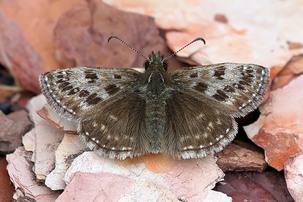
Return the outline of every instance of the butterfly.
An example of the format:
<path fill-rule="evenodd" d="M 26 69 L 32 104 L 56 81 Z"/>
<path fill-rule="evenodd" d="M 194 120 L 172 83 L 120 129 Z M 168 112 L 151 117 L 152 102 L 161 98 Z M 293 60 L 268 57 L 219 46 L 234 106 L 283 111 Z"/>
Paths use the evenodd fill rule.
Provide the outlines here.
<path fill-rule="evenodd" d="M 94 150 L 99 154 L 110 158 L 123 159 L 130 157 L 134 157 L 149 153 L 161 153 L 170 155 L 176 159 L 201 158 L 220 151 L 233 140 L 236 135 L 238 128 L 235 118 L 244 116 L 259 106 L 267 89 L 269 78 L 269 69 L 255 64 L 226 63 L 207 65 L 201 65 L 188 68 L 183 68 L 168 74 L 166 59 L 158 52 L 153 52 L 146 60 L 144 73 L 129 68 L 86 67 L 86 66 L 55 70 L 39 76 L 42 91 L 49 105 L 59 114 L 77 123 L 77 131 L 80 137 L 90 150 Z M 124 41 L 114 35 L 112 38 L 119 39 L 128 46 Z M 187 45 L 196 41 L 205 39 L 197 38 Z"/>

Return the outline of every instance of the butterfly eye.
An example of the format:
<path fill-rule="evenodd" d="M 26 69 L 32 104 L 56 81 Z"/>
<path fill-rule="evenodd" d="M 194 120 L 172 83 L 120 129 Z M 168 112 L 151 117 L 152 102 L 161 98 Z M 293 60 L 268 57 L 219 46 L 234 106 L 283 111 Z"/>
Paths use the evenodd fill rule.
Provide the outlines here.
<path fill-rule="evenodd" d="M 165 62 L 163 62 L 163 68 L 166 72 L 167 70 L 168 64 Z"/>
<path fill-rule="evenodd" d="M 144 64 L 145 70 L 146 70 L 150 67 L 150 63 L 149 60 L 146 60 Z"/>

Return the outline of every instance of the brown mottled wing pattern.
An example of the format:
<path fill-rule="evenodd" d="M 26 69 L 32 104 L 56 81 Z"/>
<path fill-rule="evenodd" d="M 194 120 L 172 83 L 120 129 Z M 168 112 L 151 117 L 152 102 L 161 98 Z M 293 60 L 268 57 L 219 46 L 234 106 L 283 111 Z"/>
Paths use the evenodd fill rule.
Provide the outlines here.
<path fill-rule="evenodd" d="M 199 99 L 206 100 L 208 105 L 217 107 L 223 112 L 231 115 L 235 117 L 239 117 L 244 116 L 256 108 L 261 103 L 264 94 L 267 88 L 269 77 L 269 71 L 267 68 L 253 64 L 221 63 L 223 64 L 218 64 L 199 66 L 183 70 L 178 70 L 172 73 L 171 77 L 175 82 L 178 87 L 182 90 L 188 91 L 189 94 Z"/>
<path fill-rule="evenodd" d="M 208 105 L 206 100 L 200 100 L 185 93 L 176 92 L 167 100 L 166 115 L 167 113 L 166 124 L 167 122 L 164 138 L 163 146 L 169 154 L 178 159 L 197 158 L 202 158 L 209 154 L 220 151 L 230 142 L 233 140 L 237 132 L 237 125 L 234 119 L 231 115 L 226 114 L 221 110 Z"/>
<path fill-rule="evenodd" d="M 41 75 L 40 78 L 40 82 L 42 90 L 47 99 L 49 105 L 61 115 L 76 120 L 81 117 L 92 109 L 98 104 L 106 100 L 110 97 L 119 93 L 122 91 L 130 89 L 135 83 L 140 72 L 130 69 L 108 68 L 86 67 L 75 67 L 77 68 L 61 69 L 52 71 Z"/>
<path fill-rule="evenodd" d="M 159 134 L 147 134 L 147 99 L 151 99 L 145 94 L 148 93 L 145 82 L 141 83 L 140 79 L 144 78 L 147 83 L 152 79 L 153 72 L 145 78 L 140 72 L 129 69 L 81 67 L 51 71 L 40 76 L 40 81 L 43 92 L 49 104 L 60 114 L 78 122 L 78 131 L 81 137 L 91 150 L 95 150 L 99 153 L 108 157 L 122 159 L 137 156 L 152 151 L 152 137 L 158 137 L 162 145 L 158 152 L 167 153 L 178 159 L 195 158 L 204 157 L 208 154 L 220 151 L 234 138 L 237 132 L 237 124 L 233 118 L 243 116 L 256 108 L 261 102 L 266 89 L 269 77 L 269 70 L 259 65 L 247 64 L 223 63 L 213 65 L 199 66 L 176 71 L 167 75 L 158 74 L 160 81 L 169 81 L 162 94 L 155 98 L 149 95 L 160 103 L 165 105 L 164 115 L 164 131 Z M 152 85 L 159 88 L 157 82 Z M 153 106 L 154 110 L 159 106 Z"/>
<path fill-rule="evenodd" d="M 145 101 L 135 93 L 133 92 L 133 88 L 137 83 L 141 73 L 131 69 L 83 67 L 57 70 L 40 75 L 40 81 L 43 92 L 46 97 L 48 102 L 59 114 L 77 121 L 78 123 L 78 132 L 81 138 L 89 148 L 111 158 L 123 159 L 127 157 L 133 157 L 141 154 L 148 148 L 145 121 Z"/>
<path fill-rule="evenodd" d="M 125 92 L 124 96 L 115 97 L 111 98 L 106 101 L 96 105 L 96 109 L 98 109 L 98 114 L 93 111 L 84 115 L 80 120 L 79 126 L 78 130 L 82 139 L 86 142 L 89 148 L 98 152 L 99 154 L 113 158 L 123 159 L 127 157 L 132 157 L 144 154 L 149 150 L 149 138 L 146 131 L 145 109 L 146 101 L 133 92 Z"/>
<path fill-rule="evenodd" d="M 258 65 L 248 64 L 223 63 L 214 65 L 193 67 L 189 69 L 175 71 L 171 74 L 171 78 L 178 88 L 167 101 L 166 114 L 166 119 L 167 123 L 164 136 L 165 136 L 163 144 L 169 153 L 176 158 L 197 158 L 204 157 L 208 154 L 217 152 L 222 150 L 227 144 L 233 140 L 237 132 L 237 125 L 233 117 L 238 117 L 243 116 L 256 108 L 261 102 L 266 89 L 269 77 L 269 73 L 268 69 Z"/>

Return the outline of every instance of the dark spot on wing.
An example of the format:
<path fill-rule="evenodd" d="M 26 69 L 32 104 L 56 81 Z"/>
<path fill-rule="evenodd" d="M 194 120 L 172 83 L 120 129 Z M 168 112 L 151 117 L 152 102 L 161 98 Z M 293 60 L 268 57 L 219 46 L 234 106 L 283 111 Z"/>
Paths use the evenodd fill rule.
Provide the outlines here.
<path fill-rule="evenodd" d="M 60 87 L 62 92 L 71 90 L 73 87 L 72 85 L 71 85 L 67 82 L 66 81 L 67 85 L 62 85 L 64 86 Z"/>
<path fill-rule="evenodd" d="M 94 73 L 85 73 L 85 78 L 87 79 L 94 80 L 98 79 L 98 76 Z"/>
<path fill-rule="evenodd" d="M 60 74 L 60 75 L 55 76 L 60 79 L 60 78 L 64 78 L 64 75 Z"/>
<path fill-rule="evenodd" d="M 223 80 L 224 78 L 223 77 L 225 74 L 225 68 L 223 67 L 218 67 L 218 68 L 213 71 L 215 71 L 213 76 L 214 76 L 219 80 Z"/>
<path fill-rule="evenodd" d="M 215 95 L 211 96 L 214 98 L 219 101 L 223 101 L 227 99 L 228 97 L 225 93 L 225 92 L 221 90 L 217 90 Z"/>
<path fill-rule="evenodd" d="M 67 93 L 67 95 L 73 95 L 80 91 L 80 88 L 78 87 L 76 87 L 74 88 Z"/>
<path fill-rule="evenodd" d="M 102 101 L 102 98 L 96 96 L 99 96 L 95 93 L 94 93 L 92 94 L 91 95 L 87 97 L 86 102 L 87 103 L 90 105 L 94 105 L 97 104 Z"/>
<path fill-rule="evenodd" d="M 59 89 L 62 89 L 67 86 L 71 84 L 70 83 L 65 81 L 62 81 L 58 86 Z"/>
<path fill-rule="evenodd" d="M 109 95 L 112 95 L 119 91 L 121 89 L 119 87 L 113 84 L 111 84 L 109 85 L 104 88 Z"/>
<path fill-rule="evenodd" d="M 191 74 L 190 75 L 189 77 L 191 78 L 195 78 L 199 76 L 198 75 L 196 72 Z"/>
<path fill-rule="evenodd" d="M 228 92 L 235 92 L 235 89 L 232 87 L 228 85 L 229 86 L 225 86 L 223 90 L 223 91 Z"/>
<path fill-rule="evenodd" d="M 121 75 L 115 74 L 114 75 L 114 79 L 121 79 L 122 78 Z"/>
<path fill-rule="evenodd" d="M 252 85 L 244 80 L 241 80 L 240 79 L 239 84 L 249 86 Z M 243 79 L 243 78 L 242 77 L 242 79 Z M 245 79 L 245 78 L 244 77 L 244 79 Z"/>
<path fill-rule="evenodd" d="M 243 87 L 244 86 L 238 83 L 233 83 L 232 86 L 237 89 L 241 90 L 245 90 L 245 88 Z"/>
<path fill-rule="evenodd" d="M 79 94 L 79 97 L 85 97 L 89 95 L 89 92 L 85 90 L 81 90 Z"/>
<path fill-rule="evenodd" d="M 205 92 L 208 88 L 207 84 L 203 83 L 204 82 L 200 82 L 196 84 L 197 85 L 193 87 L 194 89 L 200 92 Z"/>
<path fill-rule="evenodd" d="M 251 74 L 254 72 L 253 69 L 249 69 L 251 68 L 247 69 L 246 68 L 246 73 Z"/>
<path fill-rule="evenodd" d="M 58 83 L 63 83 L 69 80 L 66 78 L 60 78 L 60 79 L 55 82 Z"/>

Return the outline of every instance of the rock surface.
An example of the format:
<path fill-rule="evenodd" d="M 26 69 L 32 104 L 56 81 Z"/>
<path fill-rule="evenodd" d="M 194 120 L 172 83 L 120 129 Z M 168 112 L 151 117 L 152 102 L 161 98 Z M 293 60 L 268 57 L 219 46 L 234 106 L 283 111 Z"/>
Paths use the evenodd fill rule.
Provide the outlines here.
<path fill-rule="evenodd" d="M 265 150 L 266 160 L 268 164 L 278 170 L 283 170 L 285 161 L 290 157 L 303 150 L 303 138 L 302 140 L 303 127 L 302 123 L 303 117 L 303 110 L 302 106 L 303 100 L 303 75 L 301 75 L 287 85 L 282 88 L 270 92 L 270 96 L 268 100 L 260 109 L 261 114 L 257 122 L 245 127 L 244 128 L 250 139 Z"/>
<path fill-rule="evenodd" d="M 227 6 L 224 0 L 215 1 L 210 0 L 202 1 L 191 1 L 187 2 L 170 0 L 164 2 L 160 0 L 151 1 L 134 1 L 137 3 L 121 0 L 105 0 L 105 2 L 120 9 L 147 15 L 154 17 L 157 25 L 166 31 L 166 37 L 168 45 L 174 52 L 198 36 L 206 38 L 207 45 L 198 44 L 189 47 L 177 54 L 187 59 L 187 61 L 194 61 L 201 64 L 206 64 L 226 62 L 256 63 L 267 67 L 278 66 L 283 66 L 292 56 L 303 52 L 302 46 L 290 47 L 289 42 L 300 44 L 303 40 L 303 30 L 299 28 L 303 26 L 302 15 L 303 9 L 302 2 L 298 1 L 287 1 L 271 0 L 265 2 L 261 0 L 246 2 L 239 0 L 231 0 Z M 218 20 L 218 16 L 224 16 L 224 20 Z"/>
<path fill-rule="evenodd" d="M 290 193 L 294 199 L 294 200 L 298 202 L 302 201 L 303 197 L 302 186 L 303 188 L 303 152 L 301 152 L 296 155 L 288 159 L 288 161 L 286 161 L 284 169 L 287 186 Z"/>
<path fill-rule="evenodd" d="M 21 146 L 22 136 L 28 131 L 29 131 L 32 126 L 32 124 L 29 119 L 28 120 L 27 113 L 24 111 L 19 111 L 12 113 L 8 115 L 3 114 L 1 110 L 0 112 L 0 153 L 10 153 L 14 151 L 17 147 Z"/>

